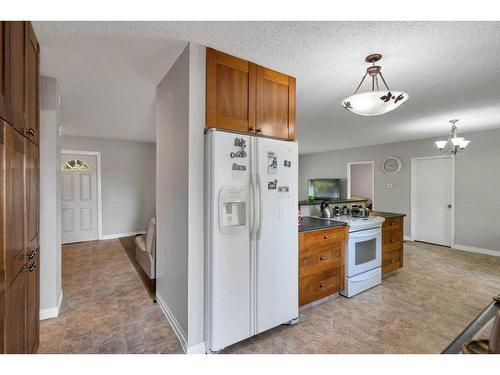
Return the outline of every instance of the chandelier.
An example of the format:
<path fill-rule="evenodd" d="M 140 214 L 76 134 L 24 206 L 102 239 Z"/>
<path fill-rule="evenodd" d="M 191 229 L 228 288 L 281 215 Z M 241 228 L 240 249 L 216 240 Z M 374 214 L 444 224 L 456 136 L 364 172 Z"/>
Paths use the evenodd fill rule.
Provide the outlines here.
<path fill-rule="evenodd" d="M 458 129 L 455 124 L 459 121 L 458 119 L 448 120 L 452 125 L 447 141 L 436 141 L 435 143 L 439 151 L 442 153 L 450 155 L 454 155 L 464 150 L 470 142 L 470 141 L 462 137 L 458 137 Z"/>
<path fill-rule="evenodd" d="M 386 113 L 395 109 L 408 100 L 409 96 L 406 92 L 390 90 L 381 72 L 381 67 L 374 63 L 382 59 L 382 54 L 371 54 L 364 59 L 373 66 L 368 67 L 365 74 L 361 80 L 353 95 L 346 98 L 342 101 L 342 106 L 347 110 L 363 116 L 374 116 Z M 358 94 L 358 92 L 368 74 L 371 78 L 371 91 L 363 92 Z M 386 89 L 379 90 L 379 75 Z"/>

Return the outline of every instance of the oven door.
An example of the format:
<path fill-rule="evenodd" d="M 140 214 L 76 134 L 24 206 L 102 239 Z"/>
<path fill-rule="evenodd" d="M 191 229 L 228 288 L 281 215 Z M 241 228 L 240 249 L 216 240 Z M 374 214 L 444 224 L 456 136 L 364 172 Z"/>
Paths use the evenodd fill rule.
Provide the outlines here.
<path fill-rule="evenodd" d="M 347 256 L 347 277 L 352 277 L 371 270 L 381 266 L 381 228 L 379 227 L 349 233 L 348 249 Z"/>

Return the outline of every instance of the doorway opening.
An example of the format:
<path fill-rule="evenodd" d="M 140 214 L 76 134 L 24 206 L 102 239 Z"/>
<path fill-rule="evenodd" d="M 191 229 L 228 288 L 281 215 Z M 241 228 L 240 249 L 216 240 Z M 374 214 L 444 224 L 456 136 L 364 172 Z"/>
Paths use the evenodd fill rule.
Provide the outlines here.
<path fill-rule="evenodd" d="M 374 161 L 364 161 L 360 162 L 347 162 L 347 199 L 356 198 L 368 199 L 366 206 L 373 210 L 374 208 Z"/>
<path fill-rule="evenodd" d="M 454 156 L 443 156 L 419 157 L 411 159 L 411 240 L 452 247 L 454 242 Z"/>

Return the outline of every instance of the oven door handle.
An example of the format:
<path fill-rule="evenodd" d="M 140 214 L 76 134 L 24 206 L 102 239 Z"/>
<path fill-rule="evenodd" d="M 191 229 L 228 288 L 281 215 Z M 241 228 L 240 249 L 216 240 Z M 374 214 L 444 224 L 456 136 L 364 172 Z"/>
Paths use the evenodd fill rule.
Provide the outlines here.
<path fill-rule="evenodd" d="M 371 229 L 361 230 L 349 233 L 349 238 L 363 238 L 369 236 L 375 235 L 380 233 L 381 232 L 381 228 L 373 228 Z"/>

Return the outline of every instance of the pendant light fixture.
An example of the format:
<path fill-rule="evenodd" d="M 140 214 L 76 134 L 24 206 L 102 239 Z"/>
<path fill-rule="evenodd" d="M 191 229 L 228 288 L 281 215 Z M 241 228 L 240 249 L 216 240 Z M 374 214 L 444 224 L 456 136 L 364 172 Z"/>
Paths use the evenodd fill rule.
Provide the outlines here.
<path fill-rule="evenodd" d="M 435 143 L 438 149 L 441 153 L 450 155 L 454 155 L 464 150 L 470 142 L 470 141 L 462 137 L 458 137 L 458 129 L 455 124 L 459 121 L 458 119 L 448 120 L 452 125 L 449 135 L 447 140 L 440 141 L 436 141 Z"/>
<path fill-rule="evenodd" d="M 384 114 L 397 108 L 410 97 L 406 92 L 390 90 L 381 72 L 381 66 L 374 64 L 383 58 L 381 54 L 371 54 L 365 58 L 365 62 L 373 64 L 367 70 L 360 82 L 353 95 L 346 98 L 342 101 L 342 106 L 347 110 L 363 116 L 374 116 Z M 371 91 L 359 93 L 358 92 L 368 74 L 372 78 Z M 379 88 L 379 75 L 386 90 Z"/>

